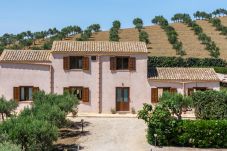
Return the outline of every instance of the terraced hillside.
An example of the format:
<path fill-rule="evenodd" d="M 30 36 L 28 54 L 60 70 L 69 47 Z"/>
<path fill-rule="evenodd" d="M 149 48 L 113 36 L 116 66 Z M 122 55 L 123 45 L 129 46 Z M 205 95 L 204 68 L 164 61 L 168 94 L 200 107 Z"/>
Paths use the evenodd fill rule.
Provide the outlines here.
<path fill-rule="evenodd" d="M 220 57 L 226 59 L 227 59 L 227 41 L 226 36 L 220 34 L 220 31 L 217 31 L 216 28 L 211 25 L 208 21 L 204 21 L 198 20 L 197 23 L 203 28 L 204 34 L 205 32 L 208 36 L 212 37 L 211 38 L 217 45 L 220 49 Z"/>
<path fill-rule="evenodd" d="M 199 58 L 210 57 L 209 52 L 206 50 L 204 45 L 198 40 L 196 35 L 195 35 L 193 30 L 190 29 L 187 25 L 180 23 L 174 23 L 170 25 L 173 26 L 177 32 L 178 34 L 179 40 L 183 43 L 183 47 L 187 55 L 183 56 L 186 57 L 195 57 Z M 173 49 L 171 44 L 169 43 L 168 38 L 166 34 L 163 29 L 156 25 L 152 25 L 154 26 L 147 26 L 142 30 L 144 30 L 148 33 L 150 41 L 150 44 L 147 46 L 151 56 L 176 56 L 176 51 Z M 220 58 L 227 59 L 227 40 L 226 36 L 220 35 L 220 32 L 215 29 L 208 21 L 202 20 L 198 20 L 197 22 L 203 29 L 206 34 L 211 37 L 211 38 L 217 45 L 220 49 Z M 139 39 L 139 35 L 138 31 L 134 28 L 128 28 L 126 29 L 120 29 L 119 32 L 120 41 L 138 41 Z M 109 41 L 109 32 L 107 31 L 103 31 L 101 32 L 93 33 L 90 39 L 88 40 L 95 41 Z M 227 26 L 227 17 L 222 17 L 220 18 L 221 20 L 223 25 Z M 81 36 L 79 35 L 75 35 L 74 37 L 70 37 L 64 40 L 74 40 L 79 37 Z"/>
<path fill-rule="evenodd" d="M 183 47 L 186 53 L 187 53 L 186 57 L 210 57 L 209 54 L 210 53 L 206 50 L 204 45 L 198 40 L 197 35 L 195 35 L 193 31 L 187 25 L 180 23 L 175 23 L 171 25 L 175 28 L 175 29 L 178 34 L 179 40 L 183 43 Z"/>

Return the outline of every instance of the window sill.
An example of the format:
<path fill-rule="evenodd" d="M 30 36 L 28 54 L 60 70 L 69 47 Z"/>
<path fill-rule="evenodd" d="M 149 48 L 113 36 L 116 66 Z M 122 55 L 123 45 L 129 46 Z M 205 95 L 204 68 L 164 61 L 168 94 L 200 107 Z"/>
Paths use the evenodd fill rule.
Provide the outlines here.
<path fill-rule="evenodd" d="M 34 102 L 30 100 L 27 100 L 23 101 L 19 101 L 19 103 L 32 103 Z"/>
<path fill-rule="evenodd" d="M 135 72 L 137 70 L 132 70 L 127 69 L 123 70 L 110 70 L 113 72 Z"/>

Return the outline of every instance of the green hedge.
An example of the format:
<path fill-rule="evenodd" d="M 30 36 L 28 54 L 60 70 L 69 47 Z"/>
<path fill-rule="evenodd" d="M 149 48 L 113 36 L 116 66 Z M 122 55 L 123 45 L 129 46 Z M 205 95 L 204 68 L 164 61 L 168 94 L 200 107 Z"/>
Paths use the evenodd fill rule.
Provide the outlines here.
<path fill-rule="evenodd" d="M 176 134 L 179 145 L 186 146 L 191 146 L 207 148 L 211 147 L 220 148 L 226 148 L 227 146 L 227 134 L 226 136 L 227 130 L 227 120 L 184 120 L 178 123 L 178 134 Z"/>
<path fill-rule="evenodd" d="M 226 61 L 222 59 L 208 58 L 191 58 L 173 57 L 164 57 L 150 56 L 148 59 L 148 67 L 225 67 L 227 66 L 227 62 Z"/>
<path fill-rule="evenodd" d="M 195 109 L 195 114 L 197 118 L 202 119 L 227 119 L 227 92 L 223 91 L 207 91 L 201 92 L 203 91 L 199 91 L 192 94 L 193 105 Z"/>
<path fill-rule="evenodd" d="M 225 67 L 214 67 L 214 70 L 218 73 L 227 74 L 227 68 Z"/>

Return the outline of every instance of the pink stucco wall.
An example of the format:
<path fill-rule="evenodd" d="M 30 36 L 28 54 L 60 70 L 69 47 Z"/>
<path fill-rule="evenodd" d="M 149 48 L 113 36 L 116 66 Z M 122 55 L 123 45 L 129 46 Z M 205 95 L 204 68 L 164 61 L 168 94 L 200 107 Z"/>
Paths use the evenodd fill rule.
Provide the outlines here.
<path fill-rule="evenodd" d="M 147 55 L 145 54 L 142 54 L 138 55 L 132 55 L 129 57 L 136 57 L 136 71 L 116 71 L 112 72 L 110 69 L 110 61 L 109 63 L 110 57 L 108 56 L 103 56 L 102 59 L 102 69 L 103 73 L 102 84 L 102 107 L 103 113 L 110 113 L 111 108 L 115 108 L 116 106 L 116 87 L 130 87 L 130 109 L 133 107 L 136 111 L 142 107 L 143 103 L 148 103 L 150 102 L 149 98 L 150 98 L 148 81 L 147 80 Z"/>
<path fill-rule="evenodd" d="M 64 55 L 62 54 L 53 54 L 52 64 L 53 68 L 54 82 L 54 93 L 62 94 L 63 92 L 63 88 L 66 87 L 73 86 L 77 86 L 88 87 L 90 92 L 89 98 L 90 102 L 88 103 L 84 103 L 80 102 L 79 109 L 79 111 L 84 112 L 94 112 L 98 113 L 98 87 L 99 89 L 98 81 L 98 77 L 99 65 L 98 60 L 92 62 L 90 58 L 90 69 L 89 71 L 77 70 L 73 70 L 65 71 L 63 68 L 63 57 L 71 54 Z"/>
<path fill-rule="evenodd" d="M 149 102 L 149 96 L 148 91 L 149 93 L 147 78 L 147 54 L 135 55 L 131 55 L 131 57 L 136 57 L 136 71 L 118 71 L 112 72 L 110 69 L 110 56 L 98 56 L 96 61 L 92 61 L 90 58 L 90 71 L 76 70 L 63 71 L 63 56 L 71 55 L 69 54 L 65 55 L 61 54 L 53 54 L 53 58 L 52 63 L 54 71 L 54 92 L 59 94 L 63 93 L 63 88 L 70 86 L 78 86 L 89 87 L 90 93 L 90 103 L 81 103 L 79 106 L 79 112 L 99 112 L 99 100 L 102 101 L 102 113 L 110 113 L 111 109 L 116 107 L 116 87 L 130 87 L 130 108 L 133 107 L 137 110 L 142 107 L 142 102 Z M 99 81 L 102 87 L 102 92 L 99 91 Z M 98 80 L 101 73 L 102 75 L 101 81 Z M 102 96 L 99 96 L 100 92 Z M 101 99 L 98 98 L 101 97 Z"/>
<path fill-rule="evenodd" d="M 0 66 L 0 95 L 5 97 L 7 99 L 12 99 L 13 97 L 13 87 L 24 86 L 33 86 L 38 87 L 41 89 L 39 90 L 44 90 L 45 92 L 50 93 L 50 69 L 49 65 L 45 65 L 25 64 L 19 64 L 5 63 L 1 63 Z"/>

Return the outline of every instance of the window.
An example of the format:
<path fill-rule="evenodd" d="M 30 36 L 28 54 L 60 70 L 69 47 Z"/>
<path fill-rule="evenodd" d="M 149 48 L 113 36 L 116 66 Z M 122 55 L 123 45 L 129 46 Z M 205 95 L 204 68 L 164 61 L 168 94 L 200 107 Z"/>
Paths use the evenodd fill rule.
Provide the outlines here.
<path fill-rule="evenodd" d="M 129 61 L 129 57 L 117 57 L 117 61 L 116 59 L 117 63 L 117 70 L 125 70 L 129 69 L 129 65 L 128 67 Z"/>
<path fill-rule="evenodd" d="M 83 69 L 83 57 L 81 56 L 70 56 L 70 69 Z"/>
<path fill-rule="evenodd" d="M 20 101 L 31 101 L 32 99 L 33 87 L 20 87 Z"/>
<path fill-rule="evenodd" d="M 94 61 L 96 61 L 97 57 L 95 56 L 91 56 L 91 60 Z"/>
<path fill-rule="evenodd" d="M 73 94 L 81 101 L 82 99 L 83 88 L 81 87 L 70 87 L 70 92 Z"/>

